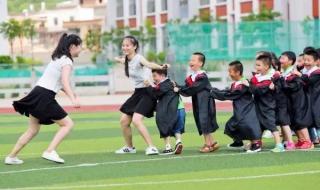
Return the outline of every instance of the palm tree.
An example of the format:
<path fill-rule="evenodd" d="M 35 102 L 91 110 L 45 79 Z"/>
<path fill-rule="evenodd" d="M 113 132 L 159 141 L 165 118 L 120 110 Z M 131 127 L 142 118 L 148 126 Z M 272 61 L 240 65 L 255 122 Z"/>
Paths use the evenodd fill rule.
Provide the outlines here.
<path fill-rule="evenodd" d="M 25 37 L 29 39 L 30 39 L 31 43 L 31 48 L 32 60 L 34 56 L 33 53 L 33 39 L 36 34 L 34 21 L 30 19 L 25 19 L 27 20 L 23 20 L 21 24 L 22 26 L 22 28 L 24 32 Z"/>
<path fill-rule="evenodd" d="M 11 56 L 13 56 L 13 44 L 14 40 L 19 34 L 19 23 L 18 21 L 14 19 L 10 19 L 9 21 L 1 23 L 0 26 L 0 33 L 2 33 L 6 39 L 7 38 L 9 40 L 11 52 Z"/>

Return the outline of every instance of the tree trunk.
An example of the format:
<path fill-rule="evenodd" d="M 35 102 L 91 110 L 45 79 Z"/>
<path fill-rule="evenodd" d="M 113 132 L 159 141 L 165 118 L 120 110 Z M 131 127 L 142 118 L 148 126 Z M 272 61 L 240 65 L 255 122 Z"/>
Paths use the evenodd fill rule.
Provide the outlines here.
<path fill-rule="evenodd" d="M 13 58 L 13 53 L 14 55 L 13 48 L 13 40 L 10 40 L 10 47 L 11 51 L 10 49 L 11 53 L 11 57 Z"/>
<path fill-rule="evenodd" d="M 23 41 L 22 37 L 19 37 L 20 41 L 20 52 L 22 56 L 23 54 Z"/>

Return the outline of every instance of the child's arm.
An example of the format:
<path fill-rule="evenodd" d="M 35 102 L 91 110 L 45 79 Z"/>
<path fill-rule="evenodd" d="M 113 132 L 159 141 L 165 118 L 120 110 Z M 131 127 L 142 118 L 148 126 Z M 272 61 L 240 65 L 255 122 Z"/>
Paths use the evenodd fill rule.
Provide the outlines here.
<path fill-rule="evenodd" d="M 140 61 L 141 63 L 141 64 L 151 69 L 165 69 L 170 67 L 170 65 L 168 64 L 159 65 L 155 63 L 151 62 L 150 62 L 142 56 L 141 57 Z"/>
<path fill-rule="evenodd" d="M 164 94 L 165 95 L 168 91 L 173 90 L 174 87 L 173 87 L 172 83 L 167 83 L 169 84 L 161 84 L 157 87 L 153 87 L 153 93 L 157 99 L 161 98 Z"/>
<path fill-rule="evenodd" d="M 115 57 L 114 60 L 116 62 L 123 64 L 125 63 L 125 58 L 123 57 L 117 56 L 119 57 Z"/>
<path fill-rule="evenodd" d="M 77 97 L 73 92 L 70 83 L 70 75 L 72 71 L 72 69 L 71 65 L 66 65 L 62 67 L 62 74 L 61 79 L 63 87 L 63 90 L 70 99 L 74 107 L 78 108 L 80 107 L 80 103 Z"/>
<path fill-rule="evenodd" d="M 295 92 L 299 90 L 303 87 L 303 83 L 304 83 L 302 79 L 300 77 L 296 76 L 296 78 L 289 81 L 290 82 L 283 80 L 285 79 L 281 80 L 281 85 L 283 89 L 284 90 L 288 92 Z"/>
<path fill-rule="evenodd" d="M 179 90 L 179 93 L 183 96 L 192 96 L 203 90 L 208 90 L 209 92 L 209 89 L 206 89 L 208 82 L 208 78 L 203 77 L 201 78 L 200 78 L 196 81 L 190 86 L 178 86 Z"/>
<path fill-rule="evenodd" d="M 248 89 L 249 88 L 243 85 L 241 88 L 233 91 L 229 90 L 220 90 L 216 88 L 213 88 L 210 92 L 211 96 L 215 99 L 222 100 L 222 101 L 227 100 L 234 100 L 238 99 L 246 92 L 247 92 Z"/>

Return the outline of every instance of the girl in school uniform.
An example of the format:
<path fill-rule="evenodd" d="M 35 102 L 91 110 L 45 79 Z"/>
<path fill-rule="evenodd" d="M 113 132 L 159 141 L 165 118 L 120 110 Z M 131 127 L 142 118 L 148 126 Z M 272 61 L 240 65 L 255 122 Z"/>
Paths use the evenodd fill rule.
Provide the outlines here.
<path fill-rule="evenodd" d="M 29 117 L 29 128 L 20 137 L 9 155 L 5 159 L 5 164 L 21 164 L 24 162 L 17 157 L 17 154 L 36 136 L 40 129 L 40 125 L 49 125 L 55 123 L 59 125 L 60 127 L 47 149 L 43 152 L 42 157 L 45 159 L 58 163 L 64 163 L 64 160 L 57 154 L 56 150 L 58 146 L 69 133 L 74 125 L 72 120 L 63 108 L 59 105 L 55 99 L 56 94 L 62 89 L 70 99 L 74 106 L 75 107 L 80 107 L 79 100 L 72 90 L 70 83 L 70 77 L 72 72 L 73 62 L 73 58 L 78 57 L 81 50 L 81 45 L 82 41 L 79 36 L 72 34 L 63 34 L 57 46 L 52 55 L 52 59 L 45 70 L 42 76 L 28 95 L 20 100 L 12 102 L 14 109 L 21 114 Z"/>
<path fill-rule="evenodd" d="M 125 146 L 114 152 L 117 154 L 136 153 L 136 149 L 133 145 L 132 138 L 132 131 L 130 125 L 131 123 L 136 127 L 146 143 L 148 147 L 146 148 L 145 153 L 147 155 L 154 155 L 159 154 L 158 149 L 154 146 L 150 135 L 148 131 L 143 122 L 144 117 L 150 118 L 153 117 L 156 104 L 156 100 L 151 92 L 151 87 L 146 85 L 146 81 L 152 78 L 151 69 L 166 69 L 169 65 L 165 64 L 160 66 L 160 65 L 150 62 L 138 53 L 139 46 L 139 42 L 135 37 L 131 36 L 125 36 L 122 42 L 122 51 L 125 56 L 124 58 L 120 57 L 115 58 L 116 61 L 125 65 L 125 73 L 128 78 L 134 83 L 135 89 L 133 95 L 121 106 L 120 110 L 122 114 L 120 121 L 120 123 L 122 130 L 123 136 L 125 140 Z"/>

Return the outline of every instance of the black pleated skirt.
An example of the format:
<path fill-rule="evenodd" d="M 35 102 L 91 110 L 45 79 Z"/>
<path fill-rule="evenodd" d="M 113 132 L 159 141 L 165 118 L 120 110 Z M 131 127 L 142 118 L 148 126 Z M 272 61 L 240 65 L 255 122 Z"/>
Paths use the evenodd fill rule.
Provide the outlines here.
<path fill-rule="evenodd" d="M 132 96 L 121 106 L 120 110 L 121 112 L 131 116 L 135 113 L 138 113 L 148 118 L 154 117 L 154 113 L 156 104 L 156 100 L 151 91 L 151 87 L 147 87 L 145 88 L 136 88 Z"/>
<path fill-rule="evenodd" d="M 54 120 L 60 120 L 66 117 L 67 115 L 66 111 L 61 107 L 55 99 L 55 97 L 56 93 L 52 91 L 39 86 L 36 86 L 28 95 L 20 100 L 16 101 L 13 102 L 13 105 L 14 109 L 22 115 L 29 117 L 30 114 L 34 117 L 38 119 L 40 124 L 49 125 L 54 123 L 53 119 Z"/>

